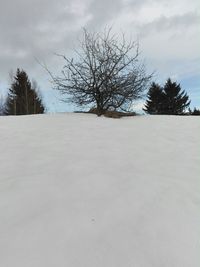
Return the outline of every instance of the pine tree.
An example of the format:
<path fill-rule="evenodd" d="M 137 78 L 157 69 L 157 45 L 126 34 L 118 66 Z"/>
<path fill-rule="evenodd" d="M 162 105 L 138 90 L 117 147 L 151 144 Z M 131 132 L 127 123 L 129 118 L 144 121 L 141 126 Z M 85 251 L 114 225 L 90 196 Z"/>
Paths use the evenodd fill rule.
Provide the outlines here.
<path fill-rule="evenodd" d="M 33 114 L 44 113 L 44 107 L 42 103 L 41 98 L 39 97 L 35 86 L 32 86 L 32 85 L 28 77 L 28 76 L 24 70 L 17 69 L 16 76 L 15 76 L 8 93 L 7 101 L 6 106 L 6 114 L 9 115 L 22 115 Z"/>
<path fill-rule="evenodd" d="M 169 78 L 163 88 L 159 85 L 155 83 L 152 83 L 148 93 L 148 99 L 143 110 L 146 112 L 150 114 L 160 114 L 179 115 L 184 114 L 185 109 L 190 105 L 189 97 L 188 96 L 185 91 L 181 91 L 181 89 L 180 84 L 175 83 L 177 82 L 172 82 Z"/>
<path fill-rule="evenodd" d="M 190 108 L 189 111 L 189 115 L 200 115 L 200 109 L 197 109 L 195 106 L 193 110 L 193 112 Z"/>
<path fill-rule="evenodd" d="M 153 82 L 154 83 L 152 83 L 147 96 L 148 96 L 148 98 L 146 102 L 145 106 L 143 110 L 148 113 L 151 114 L 162 114 L 163 106 L 163 95 L 162 88 L 157 84 Z"/>
<path fill-rule="evenodd" d="M 183 114 L 185 110 L 190 104 L 189 98 L 185 91 L 181 91 L 181 89 L 180 84 L 175 83 L 177 82 L 172 82 L 170 78 L 169 78 L 166 83 L 163 89 L 164 102 L 163 109 L 163 114 L 175 115 L 179 115 Z"/>
<path fill-rule="evenodd" d="M 0 116 L 4 115 L 5 111 L 5 101 L 2 95 L 0 97 Z"/>

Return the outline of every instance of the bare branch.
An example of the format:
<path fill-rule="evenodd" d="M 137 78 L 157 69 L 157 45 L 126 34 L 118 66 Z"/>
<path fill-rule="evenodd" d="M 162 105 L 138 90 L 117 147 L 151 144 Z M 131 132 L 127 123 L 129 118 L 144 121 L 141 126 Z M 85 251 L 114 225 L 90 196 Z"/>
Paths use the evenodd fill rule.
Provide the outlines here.
<path fill-rule="evenodd" d="M 55 54 L 58 56 L 63 58 L 65 63 L 60 76 L 53 76 L 46 66 L 43 66 L 51 76 L 52 80 L 56 87 L 62 94 L 66 95 L 68 100 L 78 105 L 86 105 L 94 103 L 100 115 L 107 109 L 126 109 L 133 101 L 143 97 L 144 93 L 152 75 L 147 75 L 146 73 L 144 64 L 139 64 L 139 47 L 138 43 L 131 40 L 127 43 L 124 34 L 122 34 L 122 41 L 119 43 L 117 36 L 111 33 L 112 29 L 110 28 L 102 33 L 91 33 L 84 29 L 83 30 L 83 38 L 80 44 L 80 51 L 75 51 L 77 60 L 67 58 L 65 55 Z"/>

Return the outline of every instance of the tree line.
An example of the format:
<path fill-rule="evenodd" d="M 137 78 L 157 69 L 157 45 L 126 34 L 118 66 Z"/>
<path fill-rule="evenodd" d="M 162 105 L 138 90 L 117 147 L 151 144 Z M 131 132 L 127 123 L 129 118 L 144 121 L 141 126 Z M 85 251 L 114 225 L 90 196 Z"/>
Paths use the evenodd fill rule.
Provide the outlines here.
<path fill-rule="evenodd" d="M 65 61 L 60 75 L 56 76 L 50 70 L 44 66 L 51 78 L 55 89 L 61 93 L 62 99 L 68 103 L 72 103 L 78 106 L 83 107 L 87 106 L 99 116 L 103 115 L 109 112 L 129 113 L 135 101 L 143 99 L 147 96 L 147 100 L 143 109 L 147 114 L 157 114 L 182 115 L 186 113 L 192 115 L 200 115 L 200 110 L 196 109 L 192 111 L 189 108 L 190 102 L 189 97 L 185 91 L 181 90 L 180 84 L 174 82 L 169 78 L 163 87 L 155 82 L 151 83 L 154 74 L 148 74 L 144 63 L 141 63 L 138 43 L 134 41 L 126 41 L 123 34 L 120 42 L 117 37 L 111 33 L 111 28 L 101 33 L 91 33 L 84 29 L 79 51 L 75 51 L 76 53 L 75 58 L 69 58 L 64 55 L 57 55 Z M 26 72 L 23 70 L 18 69 L 9 90 L 6 102 L 4 106 L 0 105 L 0 113 L 3 108 L 4 115 L 22 115 L 44 113 L 45 109 L 43 102 L 38 90 L 36 82 L 31 83 Z"/>
<path fill-rule="evenodd" d="M 173 82 L 169 77 L 164 86 L 162 86 L 154 82 L 151 85 L 148 91 L 147 95 L 147 99 L 143 109 L 146 113 L 153 115 L 157 115 L 161 114 L 168 115 L 200 115 L 200 110 L 196 108 L 195 107 L 192 111 L 189 107 L 191 102 L 189 99 L 189 97 L 187 94 L 184 90 L 181 90 L 181 86 L 177 82 Z"/>

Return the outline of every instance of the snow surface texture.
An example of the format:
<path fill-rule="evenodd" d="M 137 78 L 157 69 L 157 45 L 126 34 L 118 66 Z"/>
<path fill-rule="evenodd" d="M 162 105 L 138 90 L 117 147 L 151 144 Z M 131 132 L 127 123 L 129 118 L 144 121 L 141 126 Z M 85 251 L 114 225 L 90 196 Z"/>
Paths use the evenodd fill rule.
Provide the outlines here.
<path fill-rule="evenodd" d="M 200 267 L 200 155 L 199 151 L 200 143 L 199 133 L 200 127 L 199 117 L 154 116 L 141 116 L 117 120 L 83 114 L 62 114 L 58 115 L 48 115 L 13 117 L 0 117 L 0 267 Z"/>

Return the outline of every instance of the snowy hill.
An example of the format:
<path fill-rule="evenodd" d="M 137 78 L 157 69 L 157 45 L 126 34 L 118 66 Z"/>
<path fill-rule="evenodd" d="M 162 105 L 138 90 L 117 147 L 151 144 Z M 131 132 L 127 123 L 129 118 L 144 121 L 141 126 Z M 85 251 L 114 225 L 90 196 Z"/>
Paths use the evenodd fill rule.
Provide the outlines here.
<path fill-rule="evenodd" d="M 200 127 L 200 117 L 155 116 L 141 116 L 117 120 L 83 114 L 62 114 L 58 115 L 48 115 L 13 117 L 0 117 L 0 267 L 200 267 L 200 155 L 199 151 L 200 143 L 199 133 Z"/>

